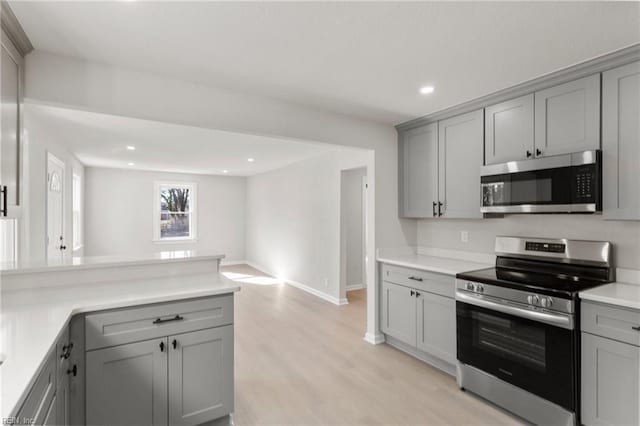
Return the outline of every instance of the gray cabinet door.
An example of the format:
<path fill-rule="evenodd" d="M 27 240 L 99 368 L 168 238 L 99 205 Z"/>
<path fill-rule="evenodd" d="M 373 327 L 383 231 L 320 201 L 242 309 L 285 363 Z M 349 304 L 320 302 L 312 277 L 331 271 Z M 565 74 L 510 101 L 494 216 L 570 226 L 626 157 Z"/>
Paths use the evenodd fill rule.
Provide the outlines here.
<path fill-rule="evenodd" d="M 57 379 L 56 398 L 56 419 L 54 424 L 61 426 L 66 426 L 70 424 L 69 409 L 69 378 L 65 371 L 65 373 Z"/>
<path fill-rule="evenodd" d="M 421 292 L 417 300 L 417 347 L 422 350 L 447 362 L 454 364 L 456 360 L 456 323 L 455 300 L 453 299 L 426 292 Z"/>
<path fill-rule="evenodd" d="M 602 131 L 603 163 L 603 213 L 606 219 L 633 220 L 640 220 L 640 157 L 640 62 L 636 62 L 603 73 Z"/>
<path fill-rule="evenodd" d="M 596 149 L 600 149 L 600 73 L 546 89 L 535 93 L 535 142 L 536 156 L 549 156 Z"/>
<path fill-rule="evenodd" d="M 410 218 L 425 218 L 434 216 L 433 203 L 437 203 L 438 199 L 438 127 L 436 122 L 422 127 L 409 130 L 401 136 L 399 150 L 400 216 Z"/>
<path fill-rule="evenodd" d="M 417 323 L 415 290 L 402 286 L 383 281 L 382 284 L 382 331 L 387 334 L 409 345 L 416 346 L 416 325 Z"/>
<path fill-rule="evenodd" d="M 582 382 L 581 386 L 582 402 L 582 423 L 587 426 L 634 426 L 640 424 L 640 348 L 635 346 L 596 336 L 586 333 L 582 333 L 582 361 L 581 366 Z"/>
<path fill-rule="evenodd" d="M 530 158 L 534 155 L 534 94 L 524 96 L 485 108 L 485 164 L 493 164 Z"/>
<path fill-rule="evenodd" d="M 58 406 L 57 399 L 58 395 L 54 395 L 49 405 L 46 410 L 46 416 L 41 424 L 44 426 L 56 426 L 60 424 L 57 421 L 57 414 Z M 32 423 L 35 425 L 39 425 L 41 423 Z"/>
<path fill-rule="evenodd" d="M 176 335 L 169 337 L 170 350 L 169 355 L 169 425 L 198 425 L 229 414 L 233 411 L 234 391 L 234 382 L 233 378 L 234 370 L 234 344 L 233 325 Z"/>
<path fill-rule="evenodd" d="M 168 350 L 166 338 L 145 341 L 92 351 L 86 353 L 86 423 L 90 425 L 167 425 L 167 356 Z"/>
<path fill-rule="evenodd" d="M 441 209 L 443 218 L 483 218 L 480 209 L 480 170 L 483 163 L 484 117 L 484 109 L 447 119 L 439 122 L 439 200 L 442 204 Z"/>

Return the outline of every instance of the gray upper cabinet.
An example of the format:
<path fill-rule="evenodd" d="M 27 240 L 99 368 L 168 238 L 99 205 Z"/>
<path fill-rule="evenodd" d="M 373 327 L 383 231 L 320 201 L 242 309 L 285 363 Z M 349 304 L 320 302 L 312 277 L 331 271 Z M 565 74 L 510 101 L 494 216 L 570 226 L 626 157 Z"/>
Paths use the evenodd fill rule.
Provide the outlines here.
<path fill-rule="evenodd" d="M 530 94 L 485 108 L 485 164 L 495 164 L 514 160 L 531 158 L 534 153 L 534 95 Z"/>
<path fill-rule="evenodd" d="M 422 127 L 409 130 L 402 134 L 399 140 L 399 150 L 400 216 L 410 218 L 419 218 L 432 217 L 434 212 L 433 203 L 437 203 L 438 199 L 438 127 L 436 122 Z"/>
<path fill-rule="evenodd" d="M 167 351 L 167 338 L 155 339 L 87 352 L 86 357 L 86 423 L 90 425 L 167 425 L 167 378 L 168 370 Z"/>
<path fill-rule="evenodd" d="M 417 318 L 417 347 L 422 350 L 431 354 L 453 365 L 456 360 L 456 324 L 455 320 L 456 316 L 454 299 L 426 292 L 420 292 L 418 297 Z"/>
<path fill-rule="evenodd" d="M 234 346 L 233 326 L 227 326 L 203 330 L 169 337 L 169 424 L 187 426 L 200 424 L 230 414 L 233 410 L 233 366 Z"/>
<path fill-rule="evenodd" d="M 536 157 L 557 155 L 596 149 L 600 149 L 600 73 L 543 90 L 535 92 L 535 153 Z"/>
<path fill-rule="evenodd" d="M 439 190 L 440 212 L 444 218 L 482 218 L 480 207 L 481 202 L 479 185 L 480 181 L 480 170 L 483 163 L 484 110 L 480 109 L 472 112 L 441 121 L 440 120 L 438 133 L 439 141 Z"/>
<path fill-rule="evenodd" d="M 387 334 L 409 345 L 416 346 L 416 303 L 415 290 L 402 286 L 382 281 L 382 331 Z"/>
<path fill-rule="evenodd" d="M 634 426 L 640 424 L 640 347 L 593 335 L 586 333 L 582 333 L 582 385 L 582 423 L 587 426 Z"/>
<path fill-rule="evenodd" d="M 603 159 L 603 213 L 606 219 L 631 220 L 640 220 L 640 160 L 640 62 L 635 62 L 603 73 L 602 102 L 602 137 Z"/>

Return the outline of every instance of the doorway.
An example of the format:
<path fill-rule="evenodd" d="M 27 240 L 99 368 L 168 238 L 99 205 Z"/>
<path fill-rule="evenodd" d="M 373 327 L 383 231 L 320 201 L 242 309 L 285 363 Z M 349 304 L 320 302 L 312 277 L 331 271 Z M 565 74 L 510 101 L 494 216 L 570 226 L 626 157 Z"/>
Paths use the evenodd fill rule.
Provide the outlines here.
<path fill-rule="evenodd" d="M 340 296 L 348 300 L 356 298 L 360 300 L 365 297 L 365 290 L 367 281 L 366 264 L 366 236 L 367 232 L 366 225 L 367 221 L 366 214 L 367 169 L 364 167 L 341 171 L 341 277 L 345 294 Z"/>
<path fill-rule="evenodd" d="M 64 239 L 64 223 L 65 173 L 65 165 L 62 161 L 52 154 L 48 152 L 47 159 L 47 239 L 46 243 L 47 247 L 47 255 L 48 259 L 53 259 L 61 257 L 66 249 L 66 245 Z"/>

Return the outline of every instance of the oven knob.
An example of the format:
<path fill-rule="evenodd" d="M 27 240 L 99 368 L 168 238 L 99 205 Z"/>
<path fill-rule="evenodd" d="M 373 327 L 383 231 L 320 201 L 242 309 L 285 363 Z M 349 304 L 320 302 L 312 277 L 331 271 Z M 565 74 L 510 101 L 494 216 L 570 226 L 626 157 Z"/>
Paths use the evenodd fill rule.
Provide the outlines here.
<path fill-rule="evenodd" d="M 545 308 L 549 308 L 552 306 L 553 302 L 552 298 L 548 297 L 547 297 L 540 299 L 540 305 Z"/>
<path fill-rule="evenodd" d="M 537 295 L 528 295 L 527 300 L 528 303 L 532 305 L 537 305 L 539 301 L 539 299 Z"/>
<path fill-rule="evenodd" d="M 484 291 L 484 286 L 481 284 L 477 284 L 476 287 L 476 291 L 480 293 L 483 293 Z"/>
<path fill-rule="evenodd" d="M 471 291 L 475 291 L 476 287 L 474 283 L 468 282 L 466 285 L 466 290 Z"/>

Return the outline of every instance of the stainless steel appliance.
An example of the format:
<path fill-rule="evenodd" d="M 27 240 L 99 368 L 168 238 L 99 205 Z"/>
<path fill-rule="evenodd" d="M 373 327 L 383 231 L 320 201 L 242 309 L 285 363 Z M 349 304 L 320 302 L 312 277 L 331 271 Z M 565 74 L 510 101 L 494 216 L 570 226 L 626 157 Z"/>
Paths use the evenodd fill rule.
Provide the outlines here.
<path fill-rule="evenodd" d="M 482 213 L 594 213 L 602 210 L 601 193 L 601 151 L 596 150 L 548 157 L 483 166 L 481 171 Z"/>
<path fill-rule="evenodd" d="M 534 423 L 544 425 L 579 425 L 579 304 L 577 292 L 613 281 L 614 269 L 611 265 L 611 243 L 580 240 L 497 237 L 495 247 L 497 258 L 495 267 L 456 275 L 456 291 L 458 381 L 460 387 L 475 393 Z"/>

